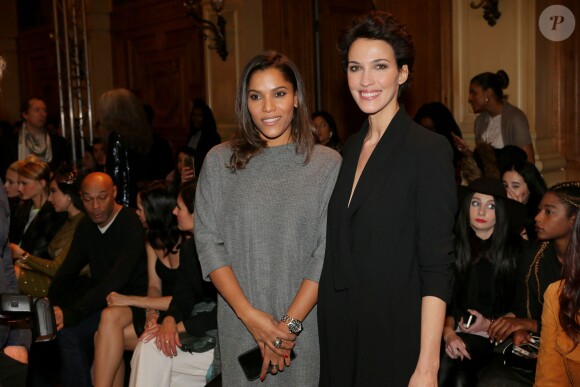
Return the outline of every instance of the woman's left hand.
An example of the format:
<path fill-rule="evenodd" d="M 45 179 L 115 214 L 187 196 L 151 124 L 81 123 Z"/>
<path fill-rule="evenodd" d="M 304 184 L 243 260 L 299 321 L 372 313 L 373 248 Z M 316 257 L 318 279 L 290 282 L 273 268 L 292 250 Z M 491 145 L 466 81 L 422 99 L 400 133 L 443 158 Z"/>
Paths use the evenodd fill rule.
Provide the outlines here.
<path fill-rule="evenodd" d="M 174 317 L 168 316 L 164 318 L 157 335 L 156 344 L 157 348 L 163 352 L 166 356 L 172 358 L 173 356 L 177 356 L 177 348 L 182 346 L 181 342 L 180 342 L 176 323 Z"/>
<path fill-rule="evenodd" d="M 468 309 L 468 312 L 476 317 L 476 321 L 467 328 L 465 326 L 465 321 L 461 321 L 458 325 L 460 331 L 465 333 L 474 334 L 482 332 L 486 332 L 487 336 L 487 331 L 489 327 L 490 322 L 487 318 L 477 311 L 472 309 Z"/>
<path fill-rule="evenodd" d="M 437 371 L 432 371 L 426 372 L 416 369 L 411 378 L 408 385 L 410 387 L 437 387 Z"/>
<path fill-rule="evenodd" d="M 20 259 L 24 253 L 25 251 L 18 245 L 14 243 L 10 243 L 9 246 L 11 250 L 11 254 L 13 259 Z"/>
<path fill-rule="evenodd" d="M 284 349 L 279 349 L 284 352 L 284 356 L 280 356 L 272 351 L 267 345 L 263 345 L 262 349 L 261 349 L 263 357 L 262 371 L 260 375 L 262 382 L 265 378 L 271 363 L 272 367 L 269 372 L 273 375 L 275 375 L 279 372 L 282 372 L 286 366 L 290 366 L 291 362 L 290 355 L 290 350 Z M 287 324 L 281 321 L 278 324 L 278 328 L 283 331 L 288 329 Z M 290 344 L 282 340 L 282 341 L 283 345 Z M 293 342 L 291 346 L 294 346 L 295 342 Z"/>

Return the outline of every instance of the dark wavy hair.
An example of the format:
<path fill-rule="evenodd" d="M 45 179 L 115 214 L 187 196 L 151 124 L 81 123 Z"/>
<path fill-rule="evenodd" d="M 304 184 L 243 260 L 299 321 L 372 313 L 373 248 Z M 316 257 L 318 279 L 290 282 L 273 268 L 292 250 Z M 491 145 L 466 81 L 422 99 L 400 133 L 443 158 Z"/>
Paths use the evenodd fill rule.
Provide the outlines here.
<path fill-rule="evenodd" d="M 474 83 L 480 86 L 483 90 L 491 89 L 498 100 L 501 101 L 508 97 L 503 93 L 503 89 L 507 88 L 509 84 L 509 78 L 507 74 L 504 70 L 500 70 L 496 72 L 498 73 L 485 72 L 477 75 L 472 78 L 470 83 Z"/>
<path fill-rule="evenodd" d="M 525 205 L 527 212 L 527 218 L 524 225 L 527 234 L 530 240 L 536 239 L 535 222 L 534 218 L 538 211 L 539 205 L 543 196 L 548 189 L 544 180 L 535 165 L 525 160 L 520 160 L 508 166 L 500 172 L 503 181 L 503 176 L 506 172 L 513 171 L 520 175 L 523 179 L 528 187 L 530 194 L 528 201 Z"/>
<path fill-rule="evenodd" d="M 295 64 L 284 55 L 276 51 L 270 50 L 254 57 L 246 66 L 243 71 L 239 82 L 236 101 L 236 112 L 238 124 L 238 128 L 231 143 L 233 152 L 228 167 L 233 172 L 239 169 L 244 169 L 249 161 L 267 147 L 266 141 L 261 138 L 260 134 L 253 121 L 248 108 L 248 85 L 253 74 L 257 71 L 262 71 L 273 68 L 280 71 L 286 81 L 292 84 L 293 90 L 298 101 L 298 107 L 294 108 L 294 112 L 291 123 L 292 137 L 295 144 L 296 153 L 305 155 L 305 163 L 309 162 L 316 140 L 315 130 L 309 119 L 305 89 L 301 75 Z"/>
<path fill-rule="evenodd" d="M 334 119 L 330 113 L 326 111 L 320 110 L 321 111 L 316 111 L 311 114 L 311 120 L 313 120 L 318 117 L 322 117 L 327 123 L 331 133 L 332 137 L 338 141 L 339 138 L 337 125 Z"/>
<path fill-rule="evenodd" d="M 84 212 L 84 206 L 80 195 L 81 183 L 85 176 L 76 167 L 72 167 L 66 164 L 62 164 L 53 175 L 52 180 L 55 181 L 58 188 L 62 193 L 69 196 L 73 205 L 80 211 Z"/>
<path fill-rule="evenodd" d="M 338 47 L 342 60 L 343 67 L 346 72 L 348 65 L 348 54 L 351 46 L 355 41 L 359 39 L 382 40 L 388 43 L 393 49 L 395 56 L 398 69 L 401 69 L 403 65 L 407 65 L 409 74 L 406 82 L 400 86 L 399 91 L 400 93 L 408 87 L 412 79 L 412 73 L 415 56 L 415 50 L 412 37 L 406 26 L 390 13 L 379 11 L 372 11 L 372 12 L 355 18 L 351 24 L 344 31 L 338 45 Z"/>
<path fill-rule="evenodd" d="M 560 309 L 559 312 L 559 321 L 562 328 L 568 337 L 572 340 L 574 345 L 572 351 L 577 347 L 580 341 L 580 325 L 578 321 L 578 315 L 580 311 L 580 200 L 576 205 L 575 222 L 572 231 L 571 239 L 564 262 L 563 269 L 563 280 L 560 291 L 559 300 Z"/>
<path fill-rule="evenodd" d="M 496 317 L 510 310 L 515 292 L 513 284 L 516 279 L 516 265 L 522 251 L 521 237 L 509 227 L 509 219 L 506 199 L 494 196 L 496 221 L 490 243 L 481 248 L 477 242 L 477 238 L 470 224 L 470 207 L 474 193 L 470 193 L 464 197 L 459 210 L 455 228 L 455 251 L 456 257 L 454 265 L 455 277 L 454 298 L 465 296 L 470 279 L 470 267 L 480 259 L 488 259 L 493 265 L 493 309 L 496 315 L 490 317 Z"/>
<path fill-rule="evenodd" d="M 204 100 L 197 98 L 193 100 L 193 104 L 189 116 L 189 129 L 188 140 L 199 131 L 206 132 L 213 132 L 217 133 L 217 125 L 213 113 L 211 109 Z M 203 120 L 200 128 L 196 128 L 193 124 L 192 120 L 193 114 L 196 109 L 201 109 L 203 116 Z"/>
<path fill-rule="evenodd" d="M 172 190 L 169 181 L 152 181 L 139 192 L 148 228 L 146 238 L 148 243 L 155 249 L 166 251 L 166 254 L 173 253 L 180 240 L 181 234 L 177 226 L 177 221 L 175 217 L 172 213 L 176 205 L 176 193 Z"/>

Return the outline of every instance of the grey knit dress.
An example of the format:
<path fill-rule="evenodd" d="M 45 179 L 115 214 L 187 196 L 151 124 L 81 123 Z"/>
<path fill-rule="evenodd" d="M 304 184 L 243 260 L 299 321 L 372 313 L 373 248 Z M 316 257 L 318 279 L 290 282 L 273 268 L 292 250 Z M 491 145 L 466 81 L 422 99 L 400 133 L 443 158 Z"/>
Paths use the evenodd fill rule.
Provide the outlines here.
<path fill-rule="evenodd" d="M 304 279 L 319 281 L 325 251 L 327 206 L 342 160 L 336 151 L 323 146 L 316 146 L 308 163 L 304 165 L 304 156 L 296 154 L 294 144 L 267 148 L 250 160 L 245 169 L 232 173 L 227 167 L 231 154 L 230 142 L 213 147 L 205 159 L 197 186 L 195 209 L 195 237 L 198 254 L 204 276 L 221 267 L 230 265 L 250 304 L 279 320 L 286 312 Z M 256 346 L 254 339 L 226 302 L 220 297 L 218 301 L 218 328 L 222 362 L 223 386 L 238 386 L 250 384 L 245 377 L 237 359 L 239 355 Z M 319 356 L 316 307 L 303 322 L 304 330 L 297 339 L 295 350 L 297 356 L 290 367 L 276 375 L 268 375 L 264 384 L 286 386 L 317 386 L 319 377 Z M 253 383 L 262 385 L 258 379 Z"/>

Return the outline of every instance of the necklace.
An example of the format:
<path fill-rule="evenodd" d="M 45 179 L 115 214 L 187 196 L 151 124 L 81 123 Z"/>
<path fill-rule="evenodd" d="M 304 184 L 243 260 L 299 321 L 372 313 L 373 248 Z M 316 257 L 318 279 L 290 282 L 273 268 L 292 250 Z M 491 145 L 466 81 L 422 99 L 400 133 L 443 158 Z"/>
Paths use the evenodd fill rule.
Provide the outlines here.
<path fill-rule="evenodd" d="M 543 301 L 540 292 L 541 292 L 540 288 L 539 275 L 538 275 L 540 260 L 544 257 L 544 253 L 550 242 L 545 240 L 540 246 L 534 257 L 532 263 L 529 268 L 528 272 L 525 279 L 526 291 L 526 295 L 527 317 L 531 320 L 530 301 L 530 293 L 529 280 L 533 269 L 534 275 L 536 281 L 537 289 L 537 294 L 539 303 L 543 306 Z"/>

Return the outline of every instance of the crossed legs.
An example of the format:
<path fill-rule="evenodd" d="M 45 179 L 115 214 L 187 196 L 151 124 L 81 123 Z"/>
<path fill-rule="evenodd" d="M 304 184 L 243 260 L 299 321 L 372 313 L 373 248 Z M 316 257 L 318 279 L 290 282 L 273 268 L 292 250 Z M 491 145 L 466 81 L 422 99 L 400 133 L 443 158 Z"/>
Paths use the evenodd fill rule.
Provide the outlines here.
<path fill-rule="evenodd" d="M 94 365 L 95 387 L 123 387 L 124 379 L 125 367 L 123 359 L 123 354 L 125 350 L 134 350 L 138 342 L 138 338 L 132 323 L 133 319 L 132 311 L 130 307 L 122 306 L 111 306 L 103 310 L 97 333 L 95 335 L 95 358 Z"/>

